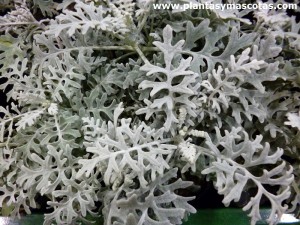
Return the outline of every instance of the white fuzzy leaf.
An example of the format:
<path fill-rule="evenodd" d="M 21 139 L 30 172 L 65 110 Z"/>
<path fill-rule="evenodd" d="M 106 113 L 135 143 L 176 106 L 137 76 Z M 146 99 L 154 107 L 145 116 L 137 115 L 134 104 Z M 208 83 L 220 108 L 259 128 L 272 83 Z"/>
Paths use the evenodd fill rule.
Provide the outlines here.
<path fill-rule="evenodd" d="M 289 121 L 285 122 L 285 124 L 299 129 L 300 131 L 300 116 L 298 114 L 294 113 L 289 113 L 287 114 L 288 120 Z"/>
<path fill-rule="evenodd" d="M 28 126 L 30 126 L 34 125 L 35 121 L 43 114 L 44 110 L 45 109 L 37 109 L 39 110 L 30 111 L 26 113 L 24 113 L 20 120 L 15 124 L 17 126 L 16 130 L 19 131 L 20 129 L 24 129 Z"/>

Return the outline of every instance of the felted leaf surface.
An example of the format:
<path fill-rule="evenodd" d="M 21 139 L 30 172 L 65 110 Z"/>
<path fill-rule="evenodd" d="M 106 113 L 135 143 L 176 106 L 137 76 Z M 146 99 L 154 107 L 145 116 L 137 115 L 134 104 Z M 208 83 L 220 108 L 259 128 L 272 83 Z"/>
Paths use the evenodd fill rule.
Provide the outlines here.
<path fill-rule="evenodd" d="M 57 16 L 55 21 L 50 25 L 49 30 L 44 33 L 49 34 L 54 34 L 57 38 L 63 30 L 67 30 L 68 37 L 70 37 L 74 34 L 76 30 L 80 30 L 82 34 L 86 34 L 89 29 L 100 29 L 105 31 L 118 32 L 123 33 L 127 31 L 126 26 L 123 21 L 117 19 L 108 14 L 108 9 L 106 9 L 101 6 L 95 6 L 94 1 L 89 4 L 85 4 L 81 1 L 75 0 L 75 5 L 74 7 L 75 11 L 67 9 L 63 10 L 63 13 Z"/>
<path fill-rule="evenodd" d="M 288 118 L 288 120 L 289 121 L 285 122 L 285 124 L 299 129 L 300 131 L 300 116 L 295 113 L 289 113 L 287 114 Z"/>
<path fill-rule="evenodd" d="M 214 173 L 216 176 L 216 180 L 214 183 L 219 193 L 220 194 L 224 195 L 223 203 L 228 206 L 231 201 L 237 201 L 240 199 L 242 191 L 250 181 L 257 187 L 257 191 L 246 206 L 244 206 L 243 210 L 251 210 L 249 216 L 251 216 L 251 224 L 256 224 L 256 222 L 262 218 L 259 212 L 261 199 L 264 195 L 270 202 L 272 211 L 268 219 L 269 224 L 275 224 L 277 220 L 277 215 L 282 215 L 287 208 L 287 206 L 282 204 L 290 196 L 289 184 L 293 181 L 292 168 L 286 168 L 286 163 L 280 159 L 284 151 L 282 149 L 278 149 L 272 152 L 268 143 L 264 146 L 260 144 L 263 136 L 257 136 L 252 142 L 246 132 L 243 132 L 241 128 L 233 128 L 231 132 L 226 131 L 225 136 L 221 136 L 220 131 L 216 128 L 217 139 L 213 142 L 209 137 L 206 142 L 206 143 L 213 153 L 217 156 L 216 160 L 211 162 L 210 166 L 201 172 L 204 174 L 209 174 Z M 271 193 L 266 189 L 265 185 L 277 185 L 282 187 L 281 191 L 276 194 Z M 269 164 L 274 165 L 271 170 L 263 169 L 259 174 L 261 175 L 256 175 L 255 169 L 259 171 L 258 165 L 264 165 Z M 220 147 L 224 148 L 223 150 L 219 150 Z M 237 160 L 240 156 L 242 160 Z M 240 142 L 237 140 L 243 140 Z"/>
<path fill-rule="evenodd" d="M 167 225 L 180 224 L 185 215 L 191 213 L 195 213 L 196 211 L 192 206 L 187 203 L 187 201 L 192 200 L 192 197 L 183 197 L 175 193 L 175 189 L 184 188 L 192 184 L 179 179 L 173 183 L 169 180 L 176 176 L 177 169 L 171 170 L 163 176 L 159 176 L 150 183 L 148 187 L 135 190 L 128 190 L 121 188 L 116 192 L 111 192 L 106 194 L 105 202 L 106 204 L 102 212 L 107 216 L 104 224 L 107 225 L 115 224 L 124 225 L 130 224 L 130 222 L 135 222 L 132 224 L 142 224 L 155 225 L 162 224 Z M 122 194 L 124 191 L 129 194 L 123 197 Z"/>
<path fill-rule="evenodd" d="M 165 143 L 163 137 L 163 128 L 156 131 L 142 123 L 137 126 L 131 127 L 131 119 L 121 119 L 119 125 L 118 116 L 124 110 L 118 107 L 115 111 L 114 116 L 114 124 L 111 122 L 106 123 L 87 118 L 84 118 L 84 128 L 86 132 L 85 138 L 86 142 L 84 143 L 87 148 L 87 152 L 91 153 L 92 155 L 91 159 L 80 159 L 79 162 L 82 166 L 77 175 L 77 177 L 81 177 L 83 175 L 89 176 L 94 169 L 100 170 L 103 175 L 106 185 L 113 184 L 120 175 L 122 180 L 124 171 L 128 170 L 133 176 L 138 178 L 141 186 L 144 187 L 148 184 L 144 176 L 149 173 L 153 181 L 157 175 L 162 175 L 165 169 L 169 168 L 166 158 L 171 156 L 176 147 L 173 145 Z"/>
<path fill-rule="evenodd" d="M 144 99 L 147 106 L 136 111 L 137 114 L 146 114 L 146 120 L 153 114 L 159 115 L 162 111 L 166 116 L 164 124 L 167 131 L 172 130 L 174 125 L 179 122 L 176 113 L 176 108 L 179 106 L 186 106 L 188 113 L 192 116 L 196 116 L 193 110 L 197 106 L 189 99 L 195 94 L 198 87 L 196 83 L 196 79 L 198 75 L 188 69 L 192 58 L 180 59 L 178 66 L 173 69 L 172 62 L 182 49 L 184 42 L 183 40 L 177 42 L 173 47 L 172 42 L 172 28 L 168 26 L 163 29 L 163 36 L 164 42 L 159 42 L 157 41 L 152 44 L 156 45 L 164 54 L 164 59 L 165 67 L 155 65 L 147 64 L 141 67 L 140 69 L 147 72 L 147 76 L 153 75 L 158 81 L 146 80 L 142 81 L 138 86 L 143 90 L 150 88 L 151 89 L 150 96 L 153 101 Z"/>

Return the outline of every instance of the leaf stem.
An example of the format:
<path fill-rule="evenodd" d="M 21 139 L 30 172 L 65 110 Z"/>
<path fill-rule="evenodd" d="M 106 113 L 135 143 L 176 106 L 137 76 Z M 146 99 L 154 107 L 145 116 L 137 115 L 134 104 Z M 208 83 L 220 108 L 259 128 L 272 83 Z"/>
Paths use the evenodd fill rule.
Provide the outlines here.
<path fill-rule="evenodd" d="M 145 64 L 150 64 L 149 60 L 147 59 L 137 44 L 134 46 L 134 48 L 139 55 L 141 57 Z"/>
<path fill-rule="evenodd" d="M 145 25 L 147 20 L 150 13 L 149 9 L 144 15 L 141 22 L 138 26 L 138 32 L 140 33 Z"/>
<path fill-rule="evenodd" d="M 4 147 L 13 146 L 18 146 L 18 144 L 14 143 L 0 143 L 0 148 Z"/>
<path fill-rule="evenodd" d="M 292 185 L 293 188 L 296 193 L 296 194 L 300 196 L 300 190 L 295 180 L 293 180 Z"/>
<path fill-rule="evenodd" d="M 40 24 L 37 22 L 11 22 L 9 23 L 0 23 L 0 26 L 12 26 L 27 25 L 35 25 L 39 26 Z"/>

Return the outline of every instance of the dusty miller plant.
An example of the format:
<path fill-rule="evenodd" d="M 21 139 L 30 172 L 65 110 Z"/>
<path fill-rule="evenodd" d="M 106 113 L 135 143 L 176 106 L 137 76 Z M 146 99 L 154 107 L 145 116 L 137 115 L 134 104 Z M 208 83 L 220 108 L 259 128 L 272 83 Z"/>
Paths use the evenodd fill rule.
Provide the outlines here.
<path fill-rule="evenodd" d="M 169 1 L 137 0 L 108 0 L 104 1 L 70 0 L 61 2 L 53 0 L 16 0 L 1 2 L 0 33 L 0 68 L 1 90 L 6 93 L 6 102 L 0 109 L 0 207 L 10 207 L 10 216 L 19 216 L 23 210 L 28 214 L 35 208 L 39 208 L 38 196 L 44 196 L 50 209 L 45 215 L 45 224 L 72 224 L 85 222 L 87 214 L 103 215 L 105 225 L 165 225 L 180 224 L 187 215 L 196 211 L 187 201 L 194 199 L 181 190 L 191 188 L 192 180 L 186 180 L 187 173 L 201 180 L 212 181 L 219 194 L 224 196 L 223 201 L 225 206 L 240 200 L 243 192 L 249 192 L 252 196 L 242 209 L 250 214 L 252 225 L 261 219 L 260 210 L 262 199 L 267 199 L 271 208 L 271 214 L 267 220 L 270 225 L 275 224 L 284 212 L 289 211 L 299 215 L 300 189 L 299 149 L 300 145 L 300 119 L 299 115 L 300 79 L 299 66 L 300 46 L 299 23 L 284 10 L 228 10 L 224 12 L 216 10 L 154 10 L 153 3 L 169 3 Z M 198 1 L 182 1 L 177 3 L 202 3 Z M 245 0 L 238 3 L 249 3 Z"/>

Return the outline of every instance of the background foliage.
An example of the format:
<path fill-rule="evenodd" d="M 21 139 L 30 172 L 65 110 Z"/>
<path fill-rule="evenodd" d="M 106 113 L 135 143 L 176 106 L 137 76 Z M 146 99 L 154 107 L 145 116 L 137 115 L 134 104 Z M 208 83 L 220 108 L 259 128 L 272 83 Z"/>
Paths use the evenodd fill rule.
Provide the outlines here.
<path fill-rule="evenodd" d="M 154 10 L 153 3 L 171 3 L 160 0 L 118 1 L 67 0 L 62 2 L 51 0 L 16 0 L 0 2 L 0 87 L 5 95 L 5 101 L 0 110 L 0 205 L 14 217 L 40 207 L 39 200 L 43 196 L 49 208 L 45 215 L 45 224 L 73 224 L 87 221 L 87 214 L 103 214 L 105 225 L 162 225 L 181 224 L 182 220 L 196 210 L 187 202 L 193 199 L 187 192 L 192 193 L 196 185 L 211 180 L 219 194 L 224 196 L 223 202 L 226 207 L 233 202 L 239 202 L 246 191 L 251 197 L 241 207 L 250 214 L 252 225 L 262 218 L 259 212 L 262 202 L 267 201 L 272 209 L 267 223 L 275 224 L 282 213 L 289 211 L 299 215 L 300 202 L 299 133 L 300 78 L 299 67 L 300 44 L 299 23 L 294 15 L 298 11 L 288 10 Z M 172 1 L 172 3 L 203 3 L 191 0 L 187 1 Z M 281 4 L 286 2 L 281 0 L 275 3 L 269 0 L 265 3 Z M 244 0 L 237 3 L 252 3 Z"/>

